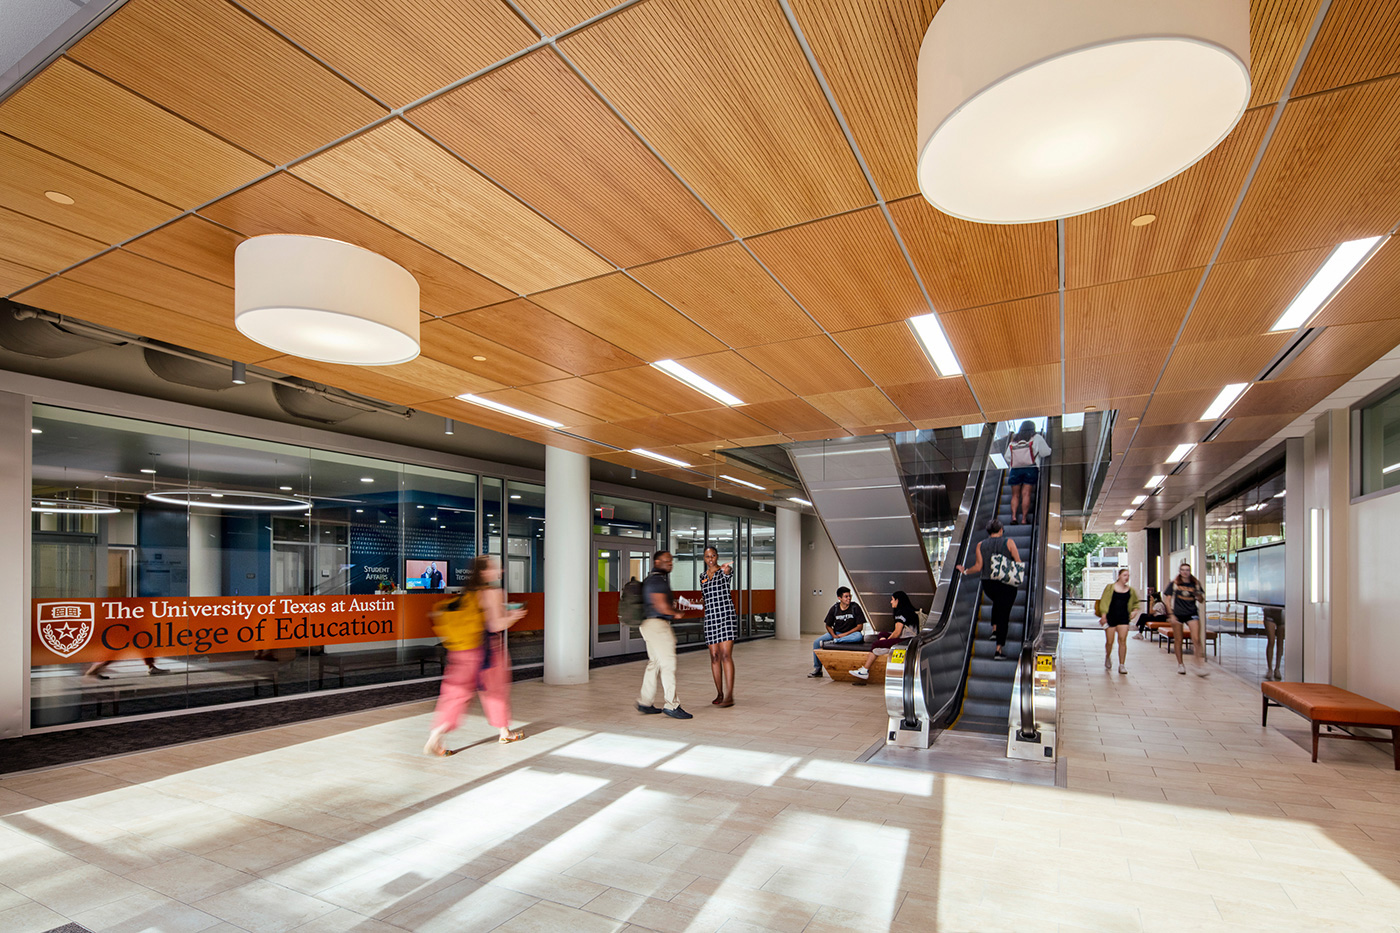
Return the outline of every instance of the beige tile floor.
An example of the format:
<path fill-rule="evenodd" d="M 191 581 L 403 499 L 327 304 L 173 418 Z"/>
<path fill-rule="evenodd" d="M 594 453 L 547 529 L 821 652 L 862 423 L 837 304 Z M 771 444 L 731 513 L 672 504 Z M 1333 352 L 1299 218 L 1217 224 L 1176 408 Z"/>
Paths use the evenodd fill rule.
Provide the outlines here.
<path fill-rule="evenodd" d="M 639 665 L 596 670 L 589 685 L 518 684 L 513 699 L 528 740 L 500 747 L 477 715 L 455 737 L 461 753 L 442 760 L 421 755 L 430 704 L 391 708 L 0 780 L 0 932 L 37 933 L 73 920 L 99 933 L 373 933 L 489 931 L 960 931 L 1395 930 L 1400 920 L 1400 779 L 1379 747 L 1336 741 L 1311 764 L 1302 720 L 1275 710 L 1276 728 L 1259 728 L 1257 688 L 1222 672 L 1208 679 L 1180 677 L 1162 653 L 1134 641 L 1127 676 L 1104 672 L 1098 633 L 1067 635 L 1062 668 L 1062 751 L 1068 758 L 1069 789 L 1025 786 L 854 763 L 884 727 L 881 696 L 873 689 L 806 679 L 808 651 L 796 642 L 740 645 L 738 706 L 713 710 L 705 657 L 681 656 L 681 697 L 697 716 L 688 723 L 632 711 Z"/>

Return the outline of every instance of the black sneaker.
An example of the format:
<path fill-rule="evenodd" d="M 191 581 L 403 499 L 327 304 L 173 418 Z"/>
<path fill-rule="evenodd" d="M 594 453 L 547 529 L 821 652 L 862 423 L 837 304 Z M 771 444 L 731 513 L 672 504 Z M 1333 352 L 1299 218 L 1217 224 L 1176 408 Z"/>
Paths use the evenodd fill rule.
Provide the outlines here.
<path fill-rule="evenodd" d="M 637 701 L 636 706 L 638 711 L 644 714 L 657 714 L 663 712 L 663 710 L 654 706 L 644 705 Z"/>
<path fill-rule="evenodd" d="M 821 679 L 824 675 L 824 671 L 820 669 L 810 672 L 807 676 L 811 678 Z"/>
<path fill-rule="evenodd" d="M 693 715 L 687 712 L 679 706 L 673 709 L 665 709 L 664 713 L 671 718 L 684 720 L 693 718 Z"/>

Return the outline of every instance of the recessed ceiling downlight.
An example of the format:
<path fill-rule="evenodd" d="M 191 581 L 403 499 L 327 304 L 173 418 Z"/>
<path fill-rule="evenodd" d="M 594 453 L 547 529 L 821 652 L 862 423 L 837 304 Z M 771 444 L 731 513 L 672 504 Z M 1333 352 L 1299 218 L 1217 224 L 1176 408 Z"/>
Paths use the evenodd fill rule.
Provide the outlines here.
<path fill-rule="evenodd" d="M 312 505 L 309 501 L 291 496 L 227 489 L 205 489 L 171 490 L 146 493 L 145 498 L 151 501 L 174 505 L 221 510 L 277 512 L 284 511 L 309 511 Z"/>
<path fill-rule="evenodd" d="M 410 361 L 419 355 L 419 286 L 411 274 L 396 263 L 358 246 L 323 237 L 274 234 L 249 238 L 235 250 L 235 325 L 241 333 L 264 346 L 306 359 L 350 365 L 391 365 Z"/>
<path fill-rule="evenodd" d="M 1023 223 L 1063 218 L 1108 206 L 1155 187 L 1195 163 L 1220 143 L 1241 118 L 1249 99 L 1249 0 L 1059 0 L 1053 3 L 1018 0 L 947 0 L 933 19 L 923 41 L 918 60 L 918 176 L 921 192 L 936 208 L 960 218 L 987 223 Z"/>

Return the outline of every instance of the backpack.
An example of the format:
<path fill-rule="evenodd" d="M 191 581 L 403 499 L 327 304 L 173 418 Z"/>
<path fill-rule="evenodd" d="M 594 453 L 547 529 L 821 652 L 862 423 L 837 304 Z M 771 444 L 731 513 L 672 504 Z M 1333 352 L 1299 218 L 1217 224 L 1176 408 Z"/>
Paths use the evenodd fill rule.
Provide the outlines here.
<path fill-rule="evenodd" d="M 1008 447 L 1009 467 L 1014 468 L 1022 468 L 1035 466 L 1035 457 L 1032 447 L 1033 440 L 1013 441 Z"/>
<path fill-rule="evenodd" d="M 474 591 L 440 603 L 434 607 L 431 619 L 434 632 L 441 640 L 448 651 L 471 650 L 482 646 L 485 634 L 485 617 Z"/>
<path fill-rule="evenodd" d="M 619 622 L 628 625 L 634 635 L 645 618 L 645 603 L 642 583 L 634 575 L 620 590 L 618 609 Z"/>

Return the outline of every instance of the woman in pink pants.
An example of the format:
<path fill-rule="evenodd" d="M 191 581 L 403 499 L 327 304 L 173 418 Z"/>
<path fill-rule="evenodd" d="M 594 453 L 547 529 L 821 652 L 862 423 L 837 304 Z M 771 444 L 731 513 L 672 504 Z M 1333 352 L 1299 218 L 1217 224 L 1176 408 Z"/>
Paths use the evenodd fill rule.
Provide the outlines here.
<path fill-rule="evenodd" d="M 500 584 L 501 570 L 499 563 L 490 556 L 479 556 L 473 562 L 468 583 L 462 594 L 437 606 L 434 611 L 434 627 L 449 652 L 432 729 L 424 749 L 427 754 L 443 756 L 449 753 L 442 743 L 443 736 L 457 727 L 478 687 L 482 694 L 482 704 L 488 722 L 499 730 L 499 743 L 509 743 L 523 738 L 523 732 L 511 732 L 509 694 L 511 679 L 510 662 L 504 644 L 503 632 L 525 615 L 523 611 L 506 612 Z"/>

